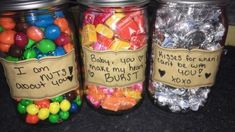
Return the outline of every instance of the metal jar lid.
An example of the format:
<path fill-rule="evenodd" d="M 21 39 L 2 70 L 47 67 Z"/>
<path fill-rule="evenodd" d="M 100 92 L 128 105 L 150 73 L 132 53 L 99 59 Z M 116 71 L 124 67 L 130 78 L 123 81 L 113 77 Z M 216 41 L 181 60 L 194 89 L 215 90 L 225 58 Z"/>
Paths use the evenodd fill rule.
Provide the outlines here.
<path fill-rule="evenodd" d="M 133 6 L 145 5 L 145 4 L 149 3 L 149 0 L 77 0 L 78 3 L 88 6 L 94 7 L 98 6 L 96 7 L 118 7 Z"/>
<path fill-rule="evenodd" d="M 0 10 L 2 11 L 6 11 L 6 10 L 10 11 L 23 10 L 34 9 L 46 7 L 51 6 L 55 6 L 64 4 L 68 2 L 68 0 L 0 0 L 0 6 L 1 6 Z"/>
<path fill-rule="evenodd" d="M 228 4 L 229 0 L 156 0 L 161 3 L 165 3 L 169 2 L 173 3 L 188 4 L 205 4 L 210 5 L 211 4 L 224 5 Z"/>

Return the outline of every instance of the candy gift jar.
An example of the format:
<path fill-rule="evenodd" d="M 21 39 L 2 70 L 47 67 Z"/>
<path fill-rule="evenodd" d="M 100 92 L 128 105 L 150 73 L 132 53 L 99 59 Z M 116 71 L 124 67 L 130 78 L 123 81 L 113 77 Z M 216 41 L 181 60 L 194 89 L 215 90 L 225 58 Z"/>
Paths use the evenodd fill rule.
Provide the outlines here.
<path fill-rule="evenodd" d="M 114 0 L 107 1 L 103 0 L 81 0 L 79 1 L 82 5 L 79 17 L 80 18 L 79 29 L 84 63 L 85 79 L 85 91 L 88 104 L 99 111 L 110 114 L 116 114 L 126 112 L 134 108 L 141 102 L 145 79 L 146 57 L 147 43 L 148 37 L 146 13 L 146 8 L 147 0 L 124 0 L 120 1 Z"/>
<path fill-rule="evenodd" d="M 11 0 L 0 2 L 1 7 L 0 20 L 0 50 L 1 60 L 5 73 L 6 79 L 10 89 L 11 95 L 16 101 L 16 109 L 25 122 L 31 124 L 50 124 L 59 123 L 69 119 L 69 117 L 78 112 L 81 106 L 80 77 L 77 55 L 74 35 L 72 29 L 74 28 L 69 17 L 65 0 L 36 0 L 32 1 L 28 0 L 21 1 Z"/>
<path fill-rule="evenodd" d="M 215 81 L 216 75 L 220 61 L 220 57 L 223 49 L 227 32 L 227 24 L 225 7 L 226 5 L 226 1 L 216 0 L 161 0 L 159 8 L 156 12 L 155 24 L 154 22 L 152 53 L 150 76 L 149 94 L 154 103 L 155 104 L 168 111 L 177 112 L 198 111 L 200 107 L 204 105 L 207 100 L 211 87 L 216 83 Z"/>

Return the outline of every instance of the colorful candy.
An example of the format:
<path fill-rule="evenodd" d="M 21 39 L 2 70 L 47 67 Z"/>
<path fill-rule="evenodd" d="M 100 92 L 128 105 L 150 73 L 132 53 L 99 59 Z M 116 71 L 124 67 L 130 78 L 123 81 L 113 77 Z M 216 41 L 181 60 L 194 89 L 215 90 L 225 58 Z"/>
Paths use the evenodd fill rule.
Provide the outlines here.
<path fill-rule="evenodd" d="M 12 63 L 17 62 L 24 60 L 35 59 L 41 59 L 48 56 L 64 56 L 68 53 L 74 50 L 74 36 L 69 24 L 68 20 L 64 16 L 63 11 L 57 11 L 53 12 L 46 9 L 41 10 L 33 10 L 25 14 L 25 17 L 16 17 L 9 15 L 9 17 L 0 16 L 0 57 Z M 25 117 L 25 121 L 30 124 L 36 124 L 42 121 L 53 123 L 59 123 L 64 120 L 66 120 L 70 117 L 70 113 L 78 112 L 82 102 L 81 98 L 76 91 L 71 91 L 50 99 L 33 100 L 25 99 L 18 99 L 17 110 L 19 113 Z"/>
<path fill-rule="evenodd" d="M 97 52 L 102 51 L 103 54 L 107 51 L 113 51 L 118 54 L 119 51 L 126 51 L 126 53 L 134 51 L 143 48 L 147 45 L 147 32 L 144 13 L 145 11 L 140 8 L 110 8 L 102 7 L 97 10 L 91 8 L 87 9 L 84 13 L 83 22 L 83 26 L 80 33 L 81 33 L 82 46 L 94 50 L 94 54 Z M 101 85 L 96 85 L 86 82 L 86 97 L 89 102 L 96 108 L 100 108 L 112 111 L 118 111 L 130 109 L 136 105 L 142 97 L 143 88 L 144 86 L 142 82 L 135 83 L 125 87 L 108 87 Z M 72 102 L 71 109 L 74 107 Z M 117 81 L 113 83 L 118 83 Z"/>

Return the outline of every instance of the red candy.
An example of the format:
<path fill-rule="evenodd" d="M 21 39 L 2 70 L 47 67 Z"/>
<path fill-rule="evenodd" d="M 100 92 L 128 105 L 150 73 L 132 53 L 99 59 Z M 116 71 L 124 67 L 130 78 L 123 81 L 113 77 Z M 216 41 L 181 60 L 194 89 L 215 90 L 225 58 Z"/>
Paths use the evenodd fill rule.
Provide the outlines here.
<path fill-rule="evenodd" d="M 33 124 L 37 124 L 39 121 L 39 119 L 37 115 L 29 115 L 29 113 L 26 117 L 26 123 Z"/>
<path fill-rule="evenodd" d="M 86 13 L 85 11 L 84 18 L 84 22 L 82 22 L 86 25 L 87 24 L 94 24 L 96 15 L 95 14 L 90 12 L 91 11 L 87 11 Z"/>
<path fill-rule="evenodd" d="M 104 13 L 101 13 L 97 14 L 95 18 L 94 25 L 102 24 L 106 22 L 105 21 L 113 14 L 112 11 L 114 11 L 110 8 L 106 8 L 105 10 L 104 8 L 102 12 Z"/>
<path fill-rule="evenodd" d="M 132 36 L 130 41 L 131 49 L 136 50 L 134 49 L 138 49 L 142 47 L 147 44 L 147 36 L 143 34 L 138 34 L 140 35 L 136 35 Z"/>
<path fill-rule="evenodd" d="M 137 24 L 132 18 L 128 16 L 129 17 L 126 17 L 117 23 L 117 33 L 121 39 L 128 40 L 130 39 L 133 34 L 138 33 L 136 32 L 140 29 L 139 28 Z"/>
<path fill-rule="evenodd" d="M 40 108 L 49 108 L 50 104 L 50 101 L 47 99 L 43 100 L 33 102 Z"/>
<path fill-rule="evenodd" d="M 69 41 L 71 41 L 69 36 L 67 34 L 63 33 L 61 33 L 61 34 L 56 40 L 55 38 L 55 42 L 58 46 L 62 46 L 67 44 L 71 42 Z"/>
<path fill-rule="evenodd" d="M 28 38 L 26 34 L 21 32 L 17 32 L 19 33 L 16 33 L 15 38 L 15 44 L 21 48 L 23 49 L 28 42 Z"/>
<path fill-rule="evenodd" d="M 106 37 L 102 35 L 98 34 L 97 33 L 97 38 L 98 42 L 108 48 L 111 46 L 113 40 Z"/>

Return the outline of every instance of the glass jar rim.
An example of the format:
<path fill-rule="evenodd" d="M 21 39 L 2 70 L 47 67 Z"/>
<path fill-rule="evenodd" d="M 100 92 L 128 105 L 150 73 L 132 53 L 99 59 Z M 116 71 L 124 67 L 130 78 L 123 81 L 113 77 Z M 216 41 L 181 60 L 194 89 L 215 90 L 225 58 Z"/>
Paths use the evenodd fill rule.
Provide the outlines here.
<path fill-rule="evenodd" d="M 23 10 L 34 9 L 48 7 L 52 6 L 56 6 L 68 3 L 70 1 L 66 0 L 32 0 L 34 1 L 30 0 L 1 0 L 0 3 L 1 6 L 0 11 L 12 11 Z"/>
<path fill-rule="evenodd" d="M 161 3 L 169 3 L 167 2 L 172 3 L 187 4 L 204 4 L 209 5 L 214 4 L 223 5 L 227 5 L 229 2 L 229 0 L 155 0 Z"/>
<path fill-rule="evenodd" d="M 120 7 L 133 6 L 140 6 L 148 4 L 151 1 L 149 0 L 78 0 L 77 2 L 84 5 L 94 7 L 118 7 L 122 6 Z"/>

